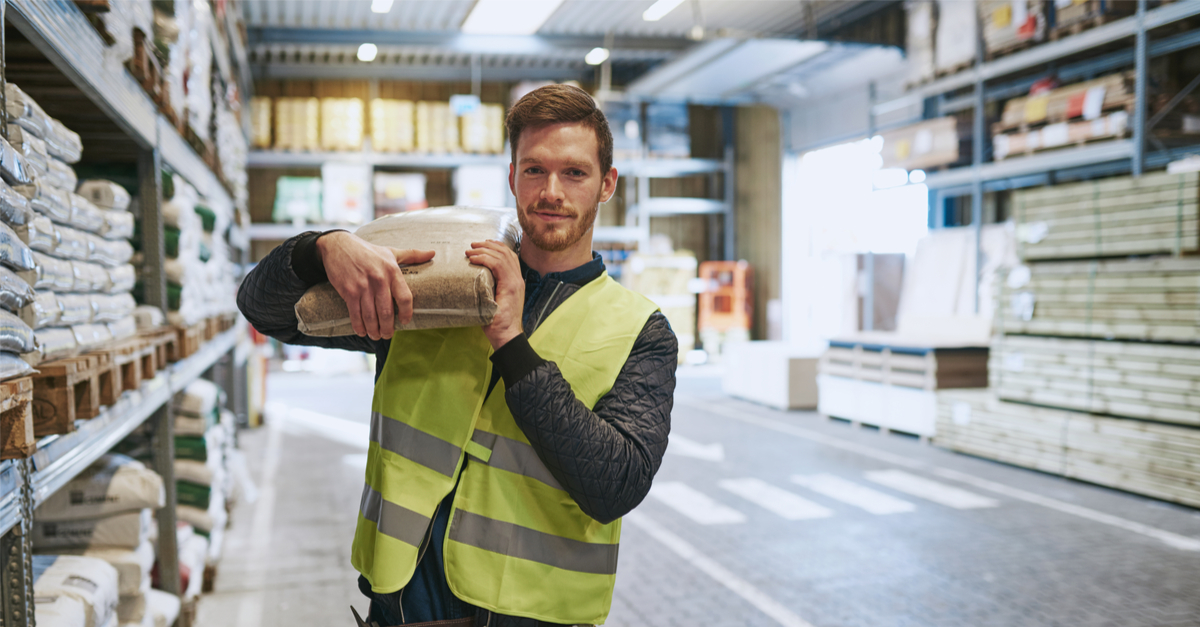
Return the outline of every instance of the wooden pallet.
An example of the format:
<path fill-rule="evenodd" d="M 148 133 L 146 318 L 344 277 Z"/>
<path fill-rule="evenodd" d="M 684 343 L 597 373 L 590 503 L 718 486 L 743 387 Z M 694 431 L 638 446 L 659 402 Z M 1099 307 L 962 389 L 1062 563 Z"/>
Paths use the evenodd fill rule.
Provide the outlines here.
<path fill-rule="evenodd" d="M 1200 426 L 1200 346 L 1137 343 L 1133 342 L 1006 335 L 996 337 L 993 342 L 989 367 L 990 384 L 1000 399 L 1099 414 L 1196 426 Z"/>
<path fill-rule="evenodd" d="M 1013 288 L 1004 280 L 997 281 L 998 291 L 996 330 L 1001 333 L 1100 338 L 1165 342 L 1200 342 L 1200 258 L 1160 258 L 1132 260 L 1107 260 L 1084 262 L 1045 262 L 1029 264 L 1029 279 Z"/>
<path fill-rule="evenodd" d="M 217 574 L 217 564 L 206 564 L 204 569 L 201 592 L 204 593 L 212 593 L 215 588 L 215 581 Z"/>
<path fill-rule="evenodd" d="M 861 342 L 834 340 L 818 362 L 818 374 L 926 390 L 949 388 L 971 388 L 987 386 L 988 348 L 940 348 L 878 345 Z"/>
<path fill-rule="evenodd" d="M 178 340 L 174 351 L 170 357 L 170 361 L 179 361 L 196 353 L 199 349 L 209 338 L 206 337 L 207 328 L 207 322 L 203 322 L 187 327 L 174 327 Z"/>
<path fill-rule="evenodd" d="M 33 419 L 33 381 L 29 376 L 0 383 L 0 446 L 0 459 L 12 459 L 27 458 L 35 452 L 37 447 Z"/>
<path fill-rule="evenodd" d="M 1056 40 L 1079 34 L 1085 31 L 1133 14 L 1136 10 L 1136 2 L 1114 2 L 1110 0 L 1087 0 L 1086 2 L 1074 4 L 1056 10 L 1056 24 L 1051 33 L 1051 40 Z"/>
<path fill-rule="evenodd" d="M 178 351 L 179 338 L 176 330 L 172 327 L 163 327 L 139 330 L 138 337 L 149 343 L 154 353 L 154 359 L 155 371 L 161 370 L 169 363 L 179 359 L 171 359 Z"/>
<path fill-rule="evenodd" d="M 1026 260 L 1071 259 L 1149 254 L 1200 252 L 1200 173 L 1171 174 L 1155 173 L 1138 178 L 1120 177 L 1013 192 L 1013 215 L 1016 222 L 1019 253 Z"/>
<path fill-rule="evenodd" d="M 1043 408 L 1001 401 L 988 391 L 952 390 L 938 393 L 937 445 L 957 451 L 1196 507 L 1200 505 L 1200 429 L 1094 415 L 1081 412 Z"/>
<path fill-rule="evenodd" d="M 43 363 L 38 366 L 39 373 L 33 375 L 33 413 L 35 436 L 40 437 L 56 434 L 68 433 L 74 430 L 74 422 L 79 419 L 90 419 L 96 417 L 100 410 L 101 375 L 102 369 L 101 358 L 95 353 Z"/>
<path fill-rule="evenodd" d="M 138 390 L 143 381 L 153 377 L 158 370 L 157 351 L 151 339 L 144 337 L 135 336 L 114 343 L 92 352 L 100 356 L 102 365 L 109 365 L 114 374 L 107 378 L 101 373 L 101 405 L 113 404 L 123 391 Z"/>
<path fill-rule="evenodd" d="M 134 46 L 133 58 L 126 62 L 126 67 L 155 104 L 160 101 L 164 89 L 163 74 L 159 61 L 153 49 L 153 38 L 139 29 L 134 28 L 132 34 Z"/>
<path fill-rule="evenodd" d="M 1006 102 L 1000 119 L 991 126 L 992 135 L 1016 131 L 1028 131 L 1045 125 L 1082 119 L 1088 93 L 1103 90 L 1103 98 L 1097 105 L 1100 113 L 1122 110 L 1132 111 L 1134 100 L 1134 72 L 1123 72 L 1088 81 L 1071 84 L 1036 95 L 1013 98 Z"/>

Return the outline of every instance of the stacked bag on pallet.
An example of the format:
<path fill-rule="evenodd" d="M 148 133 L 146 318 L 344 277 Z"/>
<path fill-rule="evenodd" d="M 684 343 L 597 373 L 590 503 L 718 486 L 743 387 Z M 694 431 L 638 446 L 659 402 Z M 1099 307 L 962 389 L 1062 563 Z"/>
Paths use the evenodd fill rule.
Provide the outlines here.
<path fill-rule="evenodd" d="M 193 382 L 175 396 L 172 403 L 175 420 L 175 468 L 178 505 L 177 510 L 178 519 L 191 525 L 207 543 L 204 564 L 215 564 L 221 555 L 225 528 L 228 522 L 227 505 L 233 495 L 234 486 L 228 464 L 235 441 L 235 421 L 232 413 L 221 409 L 224 392 L 214 383 L 201 379 Z"/>
<path fill-rule="evenodd" d="M 23 159 L 28 180 L 12 188 L 25 201 L 26 219 L 13 230 L 23 247 L 14 256 L 27 253 L 32 262 L 18 274 L 35 292 L 35 296 L 20 308 L 21 321 L 32 330 L 33 343 L 24 353 L 33 366 L 43 360 L 69 356 L 113 339 L 128 337 L 136 331 L 131 313 L 135 304 L 130 292 L 133 285 L 134 271 L 128 263 L 134 251 L 127 240 L 133 233 L 133 217 L 128 212 L 128 193 L 106 180 L 78 182 L 70 164 L 80 160 L 82 147 L 79 136 L 43 112 L 40 106 L 16 85 L 5 85 L 9 118 L 8 133 L 11 145 Z M 107 188 L 97 194 L 106 204 L 92 202 L 93 188 Z"/>
<path fill-rule="evenodd" d="M 37 296 L 26 280 L 17 275 L 33 271 L 37 267 L 33 252 L 14 229 L 26 229 L 36 217 L 27 199 L 12 187 L 31 184 L 32 176 L 24 156 L 6 140 L 0 137 L 0 380 L 21 376 L 31 372 L 32 368 L 20 358 L 20 354 L 32 352 L 36 346 L 32 328 L 19 317 L 22 308 L 34 301 Z"/>
<path fill-rule="evenodd" d="M 115 569 L 111 597 L 104 597 L 112 607 L 100 613 L 100 603 L 92 603 L 97 625 L 113 624 L 107 613 L 114 613 L 117 623 L 134 625 L 153 624 L 147 621 L 148 607 L 151 603 L 151 574 L 157 557 L 153 542 L 157 528 L 153 511 L 164 506 L 165 496 L 161 477 L 140 462 L 124 455 L 112 453 L 105 455 L 51 496 L 35 511 L 32 538 L 35 551 L 54 563 L 73 564 L 72 559 L 90 559 L 104 563 L 110 569 Z"/>

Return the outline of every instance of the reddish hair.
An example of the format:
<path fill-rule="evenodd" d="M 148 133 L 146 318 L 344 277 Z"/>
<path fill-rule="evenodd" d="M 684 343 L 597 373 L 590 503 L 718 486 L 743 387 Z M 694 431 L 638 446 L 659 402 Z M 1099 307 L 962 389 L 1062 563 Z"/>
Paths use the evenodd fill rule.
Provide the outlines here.
<path fill-rule="evenodd" d="M 612 167 L 613 153 L 613 138 L 606 118 L 592 97 L 582 89 L 568 85 L 555 84 L 539 88 L 525 95 L 507 112 L 506 127 L 511 144 L 513 164 L 517 163 L 517 151 L 521 132 L 528 127 L 537 127 L 560 123 L 581 123 L 594 131 L 597 139 L 601 175 L 607 174 Z"/>

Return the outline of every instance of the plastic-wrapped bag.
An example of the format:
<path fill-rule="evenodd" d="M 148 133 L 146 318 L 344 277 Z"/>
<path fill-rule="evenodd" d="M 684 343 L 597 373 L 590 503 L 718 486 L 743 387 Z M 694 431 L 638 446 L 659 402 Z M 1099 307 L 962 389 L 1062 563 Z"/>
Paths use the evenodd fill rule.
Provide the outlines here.
<path fill-rule="evenodd" d="M 37 177 L 46 178 L 50 167 L 48 161 L 50 159 L 45 142 L 40 138 L 25 130 L 20 125 L 9 123 L 8 128 L 8 142 L 24 157 L 24 161 Z"/>
<path fill-rule="evenodd" d="M 59 243 L 54 255 L 65 259 L 85 261 L 92 258 L 94 249 L 92 236 L 84 231 L 70 227 L 60 225 L 58 229 L 59 237 Z"/>
<path fill-rule="evenodd" d="M 134 254 L 132 246 L 128 241 L 121 239 L 106 239 L 98 236 L 90 235 L 91 251 L 90 260 L 97 262 L 109 267 L 113 267 L 128 263 Z"/>
<path fill-rule="evenodd" d="M 109 279 L 109 291 L 116 292 L 127 292 L 131 290 L 136 283 L 136 271 L 132 265 L 128 264 L 123 264 L 108 269 Z"/>
<path fill-rule="evenodd" d="M 15 84 L 7 83 L 5 87 L 7 110 L 10 120 L 38 137 L 42 137 L 46 133 L 48 117 L 37 103 Z"/>
<path fill-rule="evenodd" d="M 58 230 L 49 218 L 42 215 L 37 215 L 25 225 L 15 227 L 14 230 L 22 241 L 32 250 L 50 254 L 54 253 L 60 242 L 60 236 Z"/>
<path fill-rule="evenodd" d="M 155 328 L 165 324 L 165 317 L 161 309 L 153 306 L 145 305 L 140 305 L 135 308 L 133 315 L 138 329 Z"/>
<path fill-rule="evenodd" d="M 71 263 L 73 283 L 73 289 L 80 292 L 109 291 L 111 287 L 111 275 L 103 266 L 93 263 L 76 261 Z"/>
<path fill-rule="evenodd" d="M 106 229 L 108 221 L 106 216 L 107 212 L 97 207 L 81 195 L 70 192 L 69 196 L 72 212 L 72 226 L 93 233 L 98 233 Z"/>
<path fill-rule="evenodd" d="M 63 260 L 38 252 L 31 252 L 33 262 L 31 270 L 19 272 L 18 276 L 24 280 L 36 290 L 47 289 L 64 292 L 73 290 L 75 283 L 74 272 L 69 261 Z"/>
<path fill-rule="evenodd" d="M 0 311 L 0 351 L 16 353 L 25 353 L 32 352 L 36 347 L 33 330 L 15 314 L 5 311 Z"/>
<path fill-rule="evenodd" d="M 64 326 L 69 326 L 85 324 L 92 322 L 94 317 L 95 311 L 91 296 L 86 294 L 59 294 L 58 301 L 61 311 L 59 323 Z"/>
<path fill-rule="evenodd" d="M 132 315 L 130 315 L 117 321 L 107 324 L 113 340 L 119 340 L 134 336 L 137 332 L 138 326 Z"/>
<path fill-rule="evenodd" d="M 137 304 L 130 293 L 122 293 L 109 295 L 99 294 L 89 296 L 91 297 L 94 312 L 93 321 L 107 323 L 117 322 L 132 315 Z"/>
<path fill-rule="evenodd" d="M 514 210 L 461 207 L 442 207 L 385 216 L 359 228 L 355 234 L 369 242 L 398 249 L 434 250 L 436 254 L 432 261 L 403 269 L 405 278 L 413 296 L 414 315 L 409 325 L 400 325 L 398 319 L 396 329 L 418 329 L 489 325 L 496 310 L 494 277 L 487 268 L 470 264 L 464 253 L 473 243 L 490 239 L 502 241 L 515 251 L 521 234 Z M 311 336 L 337 336 L 353 334 L 346 305 L 331 284 L 321 284 L 308 290 L 295 306 L 301 332 Z"/>
<path fill-rule="evenodd" d="M 77 176 L 73 168 L 62 161 L 52 157 L 48 161 L 48 166 L 47 179 L 53 185 L 61 189 L 70 191 L 76 189 L 78 182 Z"/>
<path fill-rule="evenodd" d="M 0 379 L 8 379 L 27 375 L 33 372 L 34 368 L 26 361 L 16 354 L 0 352 Z"/>
<path fill-rule="evenodd" d="M 28 199 L 13 189 L 6 183 L 0 180 L 0 221 L 16 226 L 26 224 L 35 214 L 30 207 Z"/>
<path fill-rule="evenodd" d="M 86 350 L 101 344 L 112 340 L 112 335 L 106 324 L 84 324 L 70 327 L 81 350 Z"/>
<path fill-rule="evenodd" d="M 78 352 L 78 344 L 74 334 L 70 328 L 64 327 L 49 327 L 37 330 L 34 334 L 37 345 L 37 355 L 42 360 L 52 360 L 72 356 Z"/>
<path fill-rule="evenodd" d="M 18 272 L 35 270 L 36 260 L 35 254 L 7 224 L 0 224 L 0 264 Z"/>
<path fill-rule="evenodd" d="M 40 180 L 34 180 L 33 182 L 23 185 L 16 185 L 14 189 L 29 200 L 31 208 L 61 224 L 70 224 L 72 217 L 71 205 L 68 192 L 56 188 Z"/>
<path fill-rule="evenodd" d="M 26 305 L 33 301 L 37 297 L 34 289 L 24 280 L 7 268 L 0 266 L 0 308 L 13 312 L 18 312 Z"/>
<path fill-rule="evenodd" d="M 31 174 L 25 163 L 23 158 L 15 148 L 4 139 L 0 137 L 0 175 L 7 184 L 14 185 L 22 185 L 29 184 L 32 180 Z"/>
<path fill-rule="evenodd" d="M 135 224 L 134 216 L 128 212 L 110 210 L 104 212 L 105 224 L 99 232 L 105 239 L 116 240 L 122 240 L 131 238 L 134 232 Z"/>
<path fill-rule="evenodd" d="M 54 118 L 48 118 L 48 131 L 45 136 L 46 147 L 48 154 L 70 164 L 76 163 L 81 159 L 83 146 L 79 135 Z"/>
<path fill-rule="evenodd" d="M 37 291 L 35 299 L 29 302 L 21 309 L 20 314 L 23 321 L 35 330 L 58 324 L 62 315 L 62 308 L 57 295 L 50 291 Z"/>
<path fill-rule="evenodd" d="M 102 209 L 128 211 L 131 200 L 131 196 L 123 187 L 111 181 L 96 179 L 89 179 L 80 183 L 77 192 Z"/>

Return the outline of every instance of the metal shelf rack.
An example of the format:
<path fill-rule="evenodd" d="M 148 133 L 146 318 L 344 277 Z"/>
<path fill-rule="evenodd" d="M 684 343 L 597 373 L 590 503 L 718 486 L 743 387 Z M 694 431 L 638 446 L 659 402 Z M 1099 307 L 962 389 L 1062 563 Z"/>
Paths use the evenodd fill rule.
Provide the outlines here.
<path fill-rule="evenodd" d="M 245 321 L 239 324 L 215 338 L 194 355 L 165 369 L 72 433 L 41 439 L 38 452 L 32 458 L 0 462 L 0 627 L 21 627 L 34 624 L 30 527 L 33 509 L 141 424 L 152 421 L 155 429 L 155 469 L 163 478 L 168 504 L 158 511 L 160 566 L 166 591 L 178 593 L 173 447 L 173 420 L 169 401 L 175 392 L 219 365 L 232 403 L 237 366 L 246 362 Z M 7 20 L 138 147 L 138 165 L 146 256 L 147 302 L 165 307 L 165 275 L 163 268 L 162 192 L 159 171 L 164 164 L 189 180 L 215 208 L 232 211 L 234 202 L 217 177 L 171 125 L 124 67 L 107 61 L 102 40 L 80 10 L 69 0 L 0 0 L 0 21 Z M 234 37 L 232 59 L 218 51 L 219 71 L 228 76 L 232 63 L 242 69 L 243 91 L 249 87 L 245 52 Z M 3 41 L 0 37 L 0 68 L 3 68 Z"/>

